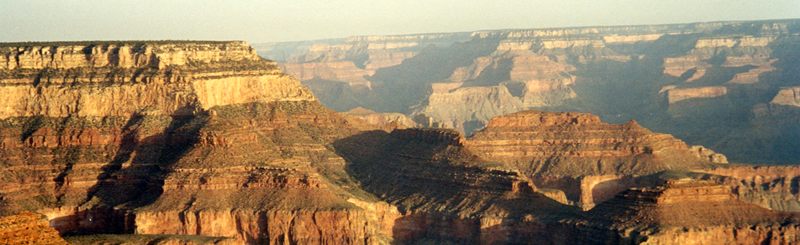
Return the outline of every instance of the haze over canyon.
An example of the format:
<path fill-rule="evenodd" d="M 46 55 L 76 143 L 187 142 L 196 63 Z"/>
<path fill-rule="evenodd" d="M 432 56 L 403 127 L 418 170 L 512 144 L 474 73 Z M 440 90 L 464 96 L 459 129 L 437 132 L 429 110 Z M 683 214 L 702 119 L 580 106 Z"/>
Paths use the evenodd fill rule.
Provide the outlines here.
<path fill-rule="evenodd" d="M 250 45 L 242 41 L 105 41 L 0 43 L 0 244 L 17 244 L 797 244 L 800 237 L 800 77 L 800 19 L 658 25 L 558 28 L 378 36 Z"/>
<path fill-rule="evenodd" d="M 800 59 L 799 20 L 777 20 L 773 21 L 722 22 L 664 25 L 534 29 L 386 36 L 361 36 L 339 39 L 254 45 L 262 56 L 278 61 L 283 70 L 303 81 L 325 105 L 339 111 L 363 108 L 374 111 L 403 113 L 421 126 L 451 128 L 467 134 L 482 128 L 493 117 L 522 110 L 569 111 L 591 112 L 610 122 L 622 123 L 632 119 L 651 129 L 672 134 L 693 144 L 701 144 L 726 154 L 733 162 L 780 163 L 800 163 L 800 109 Z"/>

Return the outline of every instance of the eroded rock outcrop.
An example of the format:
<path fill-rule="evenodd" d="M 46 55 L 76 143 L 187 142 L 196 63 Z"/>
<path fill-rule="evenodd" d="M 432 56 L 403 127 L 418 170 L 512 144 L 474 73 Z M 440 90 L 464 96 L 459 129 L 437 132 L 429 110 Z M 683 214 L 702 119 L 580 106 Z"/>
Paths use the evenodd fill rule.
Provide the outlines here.
<path fill-rule="evenodd" d="M 591 217 L 586 223 L 577 222 L 578 229 L 600 236 L 578 238 L 583 242 L 596 241 L 612 241 L 620 243 L 665 244 L 683 244 L 756 243 L 789 244 L 797 242 L 799 229 L 795 222 L 797 218 L 794 214 L 775 212 L 735 199 L 730 187 L 711 182 L 688 179 L 668 179 L 665 183 L 651 188 L 631 189 L 588 212 Z M 597 230 L 607 230 L 612 231 L 604 236 Z"/>
<path fill-rule="evenodd" d="M 340 113 L 348 119 L 354 119 L 371 125 L 374 125 L 385 130 L 390 131 L 394 129 L 410 128 L 418 126 L 416 123 L 405 115 L 400 113 L 378 113 L 362 107 L 358 107 L 344 113 Z M 357 124 L 360 122 L 354 122 L 351 120 L 351 123 Z"/>
<path fill-rule="evenodd" d="M 595 204 L 613 196 L 617 192 L 638 185 L 634 178 L 666 170 L 702 168 L 713 163 L 710 156 L 713 152 L 700 155 L 701 150 L 691 148 L 683 142 L 669 135 L 654 133 L 640 126 L 634 121 L 624 124 L 615 125 L 602 122 L 599 117 L 585 113 L 561 113 L 526 111 L 493 118 L 485 128 L 475 133 L 466 143 L 467 147 L 486 160 L 501 162 L 523 173 L 533 180 L 536 185 L 543 188 L 559 189 L 564 192 L 569 199 L 588 209 Z"/>
<path fill-rule="evenodd" d="M 28 212 L 18 213 L 19 214 L 6 215 L 0 216 L 0 243 L 7 244 L 31 244 L 64 245 L 68 243 L 61 238 L 56 230 L 49 226 L 46 219 L 40 215 Z"/>
<path fill-rule="evenodd" d="M 798 186 L 800 186 L 800 167 L 792 166 L 764 166 L 732 165 L 730 166 L 700 171 L 701 172 L 715 175 L 709 178 L 714 179 L 718 182 L 726 184 L 733 188 L 735 195 L 741 200 L 758 205 L 762 207 L 774 210 L 781 211 L 795 212 L 800 211 L 800 195 L 798 191 Z"/>
<path fill-rule="evenodd" d="M 725 87 L 715 86 L 713 87 L 682 88 L 675 88 L 666 90 L 668 101 L 671 104 L 676 103 L 680 101 L 691 99 L 695 99 L 710 98 L 719 97 L 727 94 L 727 90 Z"/>
<path fill-rule="evenodd" d="M 561 218 L 578 215 L 575 208 L 560 204 L 538 193 L 526 177 L 495 163 L 483 161 L 463 146 L 465 140 L 457 131 L 438 129 L 403 129 L 388 133 L 381 131 L 366 132 L 334 143 L 337 150 L 352 163 L 347 169 L 361 183 L 364 189 L 397 206 L 403 216 L 394 222 L 394 240 L 405 243 L 421 242 L 454 243 L 550 243 L 550 238 L 545 227 Z"/>
<path fill-rule="evenodd" d="M 791 87 L 787 88 L 784 88 L 779 91 L 777 95 L 773 98 L 771 102 L 772 104 L 789 106 L 800 107 L 800 87 Z"/>

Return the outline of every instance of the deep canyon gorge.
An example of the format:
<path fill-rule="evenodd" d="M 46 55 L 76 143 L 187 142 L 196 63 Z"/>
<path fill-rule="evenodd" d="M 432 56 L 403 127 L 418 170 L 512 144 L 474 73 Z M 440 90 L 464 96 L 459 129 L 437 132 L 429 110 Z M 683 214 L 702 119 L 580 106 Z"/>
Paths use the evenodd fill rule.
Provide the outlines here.
<path fill-rule="evenodd" d="M 800 237 L 800 165 L 800 111 L 800 20 L 772 20 L 668 25 L 562 28 L 384 36 L 361 36 L 342 39 L 249 45 L 240 41 L 109 41 L 0 43 L 0 235 L 2 244 L 613 244 L 796 244 Z"/>
<path fill-rule="evenodd" d="M 257 51 L 266 58 L 276 60 L 285 72 L 295 76 L 311 89 L 324 105 L 339 111 L 363 108 L 382 113 L 402 113 L 421 126 L 455 129 L 468 135 L 482 128 L 492 117 L 524 110 L 591 112 L 610 122 L 623 123 L 632 119 L 653 130 L 672 134 L 693 144 L 703 145 L 725 154 L 734 162 L 785 164 L 800 163 L 799 92 L 800 80 L 800 20 L 767 20 L 663 25 L 557 28 L 355 37 L 314 41 L 255 44 Z"/>

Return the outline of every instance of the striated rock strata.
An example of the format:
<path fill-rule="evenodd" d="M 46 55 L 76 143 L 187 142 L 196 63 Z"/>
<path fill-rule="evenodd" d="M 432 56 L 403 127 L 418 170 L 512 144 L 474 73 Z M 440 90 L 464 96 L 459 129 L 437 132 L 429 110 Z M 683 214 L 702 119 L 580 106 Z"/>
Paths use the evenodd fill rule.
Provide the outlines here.
<path fill-rule="evenodd" d="M 51 225 L 63 234 L 107 233 L 172 234 L 229 237 L 241 243 L 376 243 L 391 240 L 391 229 L 382 225 L 394 219 L 396 212 L 390 205 L 357 194 L 344 171 L 344 161 L 326 146 L 334 140 L 356 132 L 345 119 L 320 105 L 312 94 L 296 80 L 282 74 L 273 62 L 261 59 L 251 47 L 241 42 L 104 42 L 3 44 L 4 65 L 0 71 L 0 90 L 11 95 L 0 102 L 0 147 L 1 209 L 7 211 L 29 210 L 46 215 Z"/>
<path fill-rule="evenodd" d="M 523 173 L 533 180 L 538 187 L 558 189 L 566 193 L 567 198 L 578 203 L 587 210 L 596 203 L 600 202 L 629 187 L 637 185 L 635 178 L 665 170 L 690 169 L 701 168 L 714 163 L 725 163 L 722 156 L 711 157 L 717 153 L 706 149 L 691 148 L 683 142 L 669 135 L 654 133 L 640 126 L 634 121 L 618 125 L 604 123 L 596 116 L 585 113 L 558 113 L 526 111 L 493 118 L 485 128 L 475 133 L 466 143 L 467 147 L 483 158 L 492 161 L 501 162 Z"/>
<path fill-rule="evenodd" d="M 26 212 L 16 214 L 0 216 L 0 243 L 5 244 L 40 244 L 55 245 L 68 244 L 59 236 L 58 232 L 48 225 L 43 216 L 37 214 Z"/>
<path fill-rule="evenodd" d="M 591 218 L 583 223 L 576 223 L 579 229 L 596 235 L 580 238 L 582 243 L 600 242 L 656 244 L 731 244 L 735 243 L 758 244 L 762 243 L 777 244 L 789 244 L 797 242 L 800 229 L 796 224 L 797 217 L 793 214 L 775 212 L 734 199 L 730 187 L 707 182 L 688 179 L 669 179 L 663 184 L 650 188 L 633 189 L 620 194 L 589 212 Z M 593 229 L 612 231 L 604 233 Z"/>

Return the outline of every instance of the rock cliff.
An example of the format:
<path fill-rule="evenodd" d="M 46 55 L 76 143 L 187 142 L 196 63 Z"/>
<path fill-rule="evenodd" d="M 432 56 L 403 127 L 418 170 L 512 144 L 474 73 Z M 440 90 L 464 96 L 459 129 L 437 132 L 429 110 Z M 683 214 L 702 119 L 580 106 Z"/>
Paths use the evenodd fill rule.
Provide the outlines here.
<path fill-rule="evenodd" d="M 397 212 L 387 204 L 359 195 L 345 173 L 343 160 L 325 146 L 334 140 L 357 132 L 344 118 L 320 105 L 312 94 L 296 80 L 281 73 L 274 62 L 261 59 L 250 46 L 241 42 L 96 42 L 3 44 L 4 67 L 0 70 L 0 90 L 11 95 L 0 101 L 1 169 L 3 210 L 11 212 L 27 210 L 45 214 L 51 225 L 63 234 L 109 233 L 168 234 L 229 237 L 240 243 L 275 242 L 298 243 L 372 243 L 388 241 L 391 237 L 382 224 Z"/>
<path fill-rule="evenodd" d="M 493 118 L 484 129 L 478 131 L 467 141 L 466 146 L 484 159 L 503 163 L 525 174 L 539 187 L 559 190 L 564 192 L 569 200 L 587 209 L 611 197 L 618 192 L 638 184 L 635 178 L 666 170 L 684 170 L 704 168 L 709 165 L 727 163 L 723 161 L 724 157 L 711 151 L 691 148 L 683 142 L 669 135 L 654 133 L 640 126 L 634 121 L 623 124 L 615 125 L 602 122 L 599 117 L 585 113 L 560 113 L 524 111 Z"/>
<path fill-rule="evenodd" d="M 393 235 L 396 241 L 407 243 L 429 242 L 438 243 L 550 243 L 550 238 L 545 227 L 564 217 L 579 215 L 576 208 L 560 204 L 539 193 L 526 177 L 495 163 L 483 161 L 463 146 L 465 140 L 458 132 L 440 129 L 403 129 L 388 133 L 381 131 L 367 132 L 337 141 L 334 146 L 351 164 L 348 171 L 367 191 L 396 206 L 403 216 L 394 221 Z"/>
<path fill-rule="evenodd" d="M 59 235 L 57 231 L 50 227 L 44 217 L 37 214 L 26 212 L 16 214 L 0 216 L 0 243 L 7 244 L 48 244 L 46 245 L 68 244 Z"/>
<path fill-rule="evenodd" d="M 798 226 L 793 224 L 785 225 L 794 222 L 797 218 L 795 214 L 773 212 L 757 206 L 737 200 L 733 197 L 730 187 L 713 183 L 688 179 L 669 179 L 664 183 L 652 188 L 632 189 L 619 195 L 589 212 L 591 218 L 579 226 L 578 230 L 608 229 L 612 231 L 604 237 L 583 237 L 581 242 L 613 240 L 620 243 L 665 244 L 710 244 L 755 243 L 788 244 L 796 242 L 798 230 Z M 603 234 L 594 230 L 593 234 Z M 605 227 L 599 229 L 599 224 Z"/>

